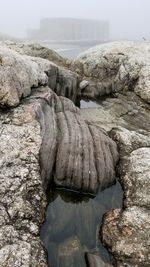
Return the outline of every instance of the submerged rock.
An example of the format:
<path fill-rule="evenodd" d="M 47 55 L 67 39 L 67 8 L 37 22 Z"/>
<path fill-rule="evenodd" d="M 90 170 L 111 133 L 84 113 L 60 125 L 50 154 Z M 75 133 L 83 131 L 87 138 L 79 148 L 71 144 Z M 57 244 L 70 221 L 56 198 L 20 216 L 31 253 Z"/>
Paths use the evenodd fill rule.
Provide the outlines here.
<path fill-rule="evenodd" d="M 90 254 L 92 253 L 87 253 L 86 255 L 87 263 L 87 267 L 112 267 L 114 266 L 108 263 L 105 263 L 98 255 Z"/>

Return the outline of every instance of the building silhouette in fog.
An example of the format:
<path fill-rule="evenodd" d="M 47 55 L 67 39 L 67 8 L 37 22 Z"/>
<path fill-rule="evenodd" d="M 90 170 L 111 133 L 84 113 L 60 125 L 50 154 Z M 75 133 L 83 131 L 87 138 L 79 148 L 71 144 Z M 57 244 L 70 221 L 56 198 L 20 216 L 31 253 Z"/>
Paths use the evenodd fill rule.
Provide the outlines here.
<path fill-rule="evenodd" d="M 46 40 L 53 41 L 88 41 L 92 40 L 107 41 L 109 38 L 109 22 L 107 21 L 102 21 L 87 19 L 83 19 L 63 18 L 45 18 L 40 20 L 40 28 L 37 30 L 29 30 L 28 33 L 28 37 L 32 39 Z"/>

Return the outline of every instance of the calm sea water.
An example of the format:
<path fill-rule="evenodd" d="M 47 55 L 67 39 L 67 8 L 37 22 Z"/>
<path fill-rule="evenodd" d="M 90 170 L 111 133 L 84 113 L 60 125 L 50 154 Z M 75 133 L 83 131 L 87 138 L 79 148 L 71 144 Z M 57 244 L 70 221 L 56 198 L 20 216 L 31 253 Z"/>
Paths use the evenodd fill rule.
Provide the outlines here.
<path fill-rule="evenodd" d="M 112 208 L 122 208 L 122 201 L 123 193 L 120 185 L 117 181 L 117 184 L 103 191 L 98 193 L 95 197 L 83 196 L 67 191 L 59 191 L 55 190 L 49 193 L 49 198 L 50 202 L 46 212 L 46 219 L 41 229 L 41 238 L 48 253 L 48 258 L 49 266 L 54 267 L 86 267 L 85 256 L 87 252 L 93 253 L 98 255 L 106 262 L 111 262 L 111 259 L 108 253 L 102 245 L 99 239 L 99 231 L 102 218 L 105 212 Z M 80 53 L 90 47 L 65 46 L 67 45 L 50 44 L 52 45 L 46 45 L 50 48 L 54 49 L 63 56 L 71 58 L 75 58 Z M 93 108 L 98 107 L 98 104 L 94 102 L 81 100 L 81 108 Z"/>
<path fill-rule="evenodd" d="M 44 43 L 43 45 L 54 50 L 59 54 L 62 56 L 66 57 L 70 59 L 74 59 L 81 53 L 85 51 L 91 47 L 90 43 L 88 46 L 88 44 L 80 46 L 78 45 L 63 44 L 53 43 Z"/>

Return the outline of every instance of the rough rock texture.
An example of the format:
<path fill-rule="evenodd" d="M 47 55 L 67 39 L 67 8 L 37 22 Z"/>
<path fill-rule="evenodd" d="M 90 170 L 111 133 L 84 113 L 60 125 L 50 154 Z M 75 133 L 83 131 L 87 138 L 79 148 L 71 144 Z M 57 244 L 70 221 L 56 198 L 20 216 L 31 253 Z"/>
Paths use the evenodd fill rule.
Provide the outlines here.
<path fill-rule="evenodd" d="M 136 44 L 130 42 L 126 43 L 114 43 L 97 47 L 84 54 L 74 63 L 73 68 L 79 71 L 83 80 L 78 91 L 78 78 L 76 74 L 59 67 L 48 60 L 23 55 L 26 48 L 20 49 L 18 53 L 4 45 L 0 45 L 0 176 L 1 180 L 0 191 L 1 198 L 0 237 L 0 260 L 1 266 L 46 266 L 46 259 L 44 251 L 39 239 L 39 229 L 43 219 L 46 202 L 41 177 L 45 188 L 53 181 L 56 185 L 80 191 L 95 193 L 99 188 L 103 189 L 114 182 L 115 168 L 118 157 L 116 145 L 100 127 L 110 130 L 115 127 L 110 133 L 112 137 L 118 144 L 120 155 L 120 160 L 118 168 L 118 173 L 124 192 L 123 210 L 110 210 L 104 218 L 104 222 L 101 231 L 101 237 L 103 242 L 109 249 L 113 255 L 117 267 L 148 267 L 150 263 L 149 237 L 150 229 L 149 199 L 150 185 L 149 181 L 150 177 L 150 113 L 149 109 L 150 95 L 149 85 L 150 69 L 150 47 L 149 43 Z M 116 98 L 101 99 L 100 108 L 91 113 L 86 111 L 80 112 L 71 101 L 62 96 L 66 96 L 75 102 L 80 90 L 83 96 L 97 98 L 112 93 Z M 80 114 L 84 112 L 84 119 Z M 7 109 L 11 106 L 15 109 Z"/>
<path fill-rule="evenodd" d="M 82 89 L 82 96 L 93 98 L 101 97 L 101 96 L 119 92 L 124 92 L 129 90 L 133 91 L 144 100 L 150 104 L 150 43 L 119 42 L 110 43 L 101 45 L 90 49 L 84 53 L 74 62 L 72 67 L 81 75 L 83 79 L 89 81 L 89 85 Z"/>
<path fill-rule="evenodd" d="M 42 59 L 19 54 L 15 51 L 3 46 L 0 46 L 0 145 L 0 179 L 1 215 L 0 222 L 1 226 L 0 235 L 0 266 L 46 266 L 46 256 L 40 241 L 39 236 L 40 227 L 44 218 L 44 214 L 46 203 L 44 188 L 47 189 L 48 185 L 52 182 L 59 186 L 70 188 L 80 191 L 84 191 L 94 193 L 100 188 L 101 190 L 115 182 L 115 166 L 118 160 L 118 154 L 115 142 L 101 128 L 88 123 L 82 119 L 79 109 L 75 107 L 72 101 L 61 96 L 58 97 L 53 91 L 56 91 L 60 95 L 65 95 L 75 101 L 77 93 L 77 86 L 78 80 L 76 74 L 59 67 L 47 60 Z"/>
<path fill-rule="evenodd" d="M 65 96 L 70 98 L 74 102 L 76 102 L 77 93 L 78 89 L 78 79 L 76 74 L 70 71 L 64 69 L 47 60 L 18 54 L 18 53 L 4 46 L 0 46 L 0 106 L 8 106 L 13 107 L 19 105 L 20 99 L 28 96 L 31 94 L 31 90 L 36 88 L 42 85 L 47 85 L 59 95 Z"/>
<path fill-rule="evenodd" d="M 137 96 L 132 92 L 128 92 L 125 94 L 119 94 L 117 98 L 109 97 L 101 101 L 98 108 L 85 108 L 81 109 L 81 113 L 84 118 L 85 119 L 90 122 L 100 126 L 106 130 L 106 131 L 110 131 L 113 127 L 117 127 L 121 126 L 129 130 L 133 130 L 139 132 L 145 132 L 150 131 L 150 106 L 146 103 L 145 103 Z"/>
<path fill-rule="evenodd" d="M 13 50 L 14 50 L 20 54 L 25 55 L 31 56 L 34 57 L 39 57 L 51 61 L 60 66 L 65 66 L 66 64 L 66 59 L 62 57 L 57 53 L 55 51 L 45 47 L 37 43 L 18 43 L 11 41 L 7 41 L 3 42 L 0 42 L 0 45 L 3 46 L 7 47 Z"/>
<path fill-rule="evenodd" d="M 99 101 L 99 108 L 83 109 L 81 112 L 84 118 L 95 125 L 99 125 L 108 131 L 115 127 L 111 132 L 112 137 L 118 144 L 120 159 L 118 170 L 118 175 L 124 191 L 123 210 L 113 210 L 107 213 L 104 219 L 101 231 L 101 236 L 103 243 L 107 246 L 114 257 L 115 261 L 115 266 L 120 267 L 126 266 L 135 267 L 150 266 L 150 213 L 149 209 L 150 205 L 150 114 L 150 43 L 118 42 L 101 45 L 91 49 L 84 53 L 74 62 L 73 67 L 81 76 L 83 81 L 80 84 L 81 96 L 94 99 Z"/>
<path fill-rule="evenodd" d="M 119 146 L 121 159 L 119 169 L 120 180 L 124 189 L 124 200 L 123 202 L 124 210 L 112 210 L 108 212 L 104 218 L 103 226 L 101 232 L 103 243 L 108 246 L 116 261 L 116 266 L 122 267 L 123 266 L 140 266 L 146 267 L 150 266 L 150 209 L 149 211 L 150 203 L 150 140 L 150 136 L 148 132 L 146 136 L 135 132 L 119 128 L 119 130 L 113 130 L 112 133 L 113 138 L 117 141 Z"/>
<path fill-rule="evenodd" d="M 10 111 L 4 111 L 0 110 L 0 267 L 21 267 L 23 266 L 27 267 L 32 266 L 37 267 L 41 266 L 42 267 L 46 266 L 46 256 L 40 241 L 39 234 L 41 224 L 42 224 L 46 202 L 40 175 L 39 160 L 39 148 L 42 142 L 40 132 L 40 127 L 30 106 L 22 105 L 22 106 Z"/>
<path fill-rule="evenodd" d="M 87 192 L 94 193 L 99 189 L 101 190 L 114 183 L 115 175 L 115 167 L 118 160 L 118 154 L 115 142 L 111 140 L 105 131 L 96 126 L 87 123 L 82 119 L 79 108 L 78 110 L 71 101 L 63 97 L 59 97 L 48 88 L 47 89 L 47 93 L 43 94 L 43 91 L 35 93 L 33 98 L 35 104 L 35 99 L 37 99 L 35 106 L 36 113 L 41 126 L 42 136 L 43 141 L 40 152 L 41 176 L 46 188 L 53 178 L 56 185 L 59 186 Z"/>

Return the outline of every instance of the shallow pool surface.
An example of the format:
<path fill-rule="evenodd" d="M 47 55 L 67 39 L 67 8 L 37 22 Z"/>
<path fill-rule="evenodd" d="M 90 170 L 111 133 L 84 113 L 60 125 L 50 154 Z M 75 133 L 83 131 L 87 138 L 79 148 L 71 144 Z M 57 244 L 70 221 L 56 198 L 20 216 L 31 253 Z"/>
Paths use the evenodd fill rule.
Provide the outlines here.
<path fill-rule="evenodd" d="M 105 249 L 102 245 L 99 240 L 99 232 L 100 226 L 102 219 L 103 214 L 108 210 L 112 208 L 121 208 L 122 204 L 122 190 L 120 185 L 117 181 L 116 185 L 115 185 L 107 189 L 102 192 L 99 192 L 96 196 L 92 198 L 88 196 L 79 195 L 69 191 L 56 191 L 50 193 L 50 203 L 47 209 L 46 214 L 46 220 L 41 230 L 41 238 L 48 253 L 48 258 L 49 266 L 54 267 L 86 267 L 85 258 L 85 254 L 88 252 L 93 253 L 98 255 L 106 262 L 111 262 L 111 258 Z"/>
<path fill-rule="evenodd" d="M 99 103 L 94 102 L 94 101 L 89 100 L 85 101 L 87 100 L 81 100 L 80 103 L 80 108 L 98 108 L 99 107 Z"/>

